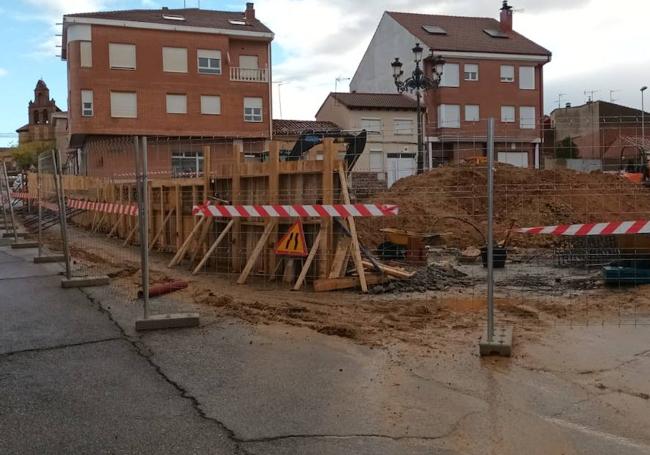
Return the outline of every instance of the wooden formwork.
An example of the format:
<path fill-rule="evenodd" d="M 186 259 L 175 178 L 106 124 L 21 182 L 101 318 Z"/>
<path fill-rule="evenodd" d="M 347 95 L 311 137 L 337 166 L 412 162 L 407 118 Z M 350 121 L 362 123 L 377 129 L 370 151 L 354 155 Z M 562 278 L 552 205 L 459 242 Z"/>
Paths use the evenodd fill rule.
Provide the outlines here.
<path fill-rule="evenodd" d="M 151 178 L 148 189 L 150 205 L 148 209 L 150 248 L 176 254 L 171 266 L 189 257 L 191 270 L 201 261 L 205 270 L 258 274 L 269 278 L 283 276 L 287 264 L 296 265 L 290 260 L 282 260 L 273 253 L 278 238 L 296 219 L 236 218 L 232 219 L 208 218 L 204 221 L 192 214 L 193 207 L 208 200 L 218 204 L 246 205 L 263 204 L 331 204 L 348 202 L 346 183 L 344 163 L 339 157 L 339 146 L 327 138 L 322 145 L 322 159 L 280 161 L 281 142 L 267 142 L 268 157 L 263 161 L 245 159 L 242 142 L 234 141 L 232 154 L 216 155 L 210 146 L 204 146 L 204 176 L 195 178 Z M 318 240 L 317 254 L 312 254 L 307 262 L 315 261 L 311 277 L 332 278 L 344 276 L 351 242 L 342 241 L 335 256 L 338 239 L 331 218 L 302 219 L 308 246 L 311 250 Z M 63 183 L 66 197 L 94 201 L 127 204 L 135 203 L 137 199 L 134 179 L 116 179 L 73 176 L 64 176 Z M 73 222 L 88 229 L 124 239 L 124 245 L 137 242 L 137 220 L 135 216 L 87 212 L 74 216 Z M 217 238 L 222 240 L 217 251 L 206 258 L 206 253 Z M 31 192 L 35 193 L 36 176 L 29 179 Z"/>

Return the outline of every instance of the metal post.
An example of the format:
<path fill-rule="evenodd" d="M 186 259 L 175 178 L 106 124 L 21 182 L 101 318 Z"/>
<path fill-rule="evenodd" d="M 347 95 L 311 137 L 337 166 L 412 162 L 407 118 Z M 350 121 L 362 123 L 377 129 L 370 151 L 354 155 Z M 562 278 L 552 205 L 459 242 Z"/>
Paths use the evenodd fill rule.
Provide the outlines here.
<path fill-rule="evenodd" d="M 416 87 L 417 113 L 417 136 L 418 134 L 417 143 L 418 154 L 417 157 L 417 174 L 420 174 L 424 172 L 424 156 L 422 135 L 423 133 L 422 117 L 421 96 L 420 89 Z"/>
<path fill-rule="evenodd" d="M 644 98 L 645 90 L 647 90 L 647 87 L 643 87 L 641 90 L 641 99 L 642 115 L 641 119 L 642 137 L 642 148 L 645 153 L 645 115 L 644 102 Z"/>
<path fill-rule="evenodd" d="M 8 222 L 4 199 L 5 199 L 3 194 L 3 185 L 1 175 L 0 177 L 0 200 L 2 208 L 2 213 L 4 225 L 4 229 L 7 233 L 8 231 Z"/>
<path fill-rule="evenodd" d="M 54 171 L 54 179 L 55 189 L 57 196 L 57 204 L 59 208 L 59 216 L 62 242 L 65 261 L 66 275 L 66 280 L 71 280 L 72 276 L 69 248 L 67 233 L 67 219 L 65 198 L 62 177 L 61 179 L 62 169 L 60 156 L 55 149 L 51 151 Z"/>
<path fill-rule="evenodd" d="M 487 260 L 488 264 L 487 291 L 487 337 L 488 343 L 493 342 L 494 336 L 494 277 L 493 256 L 494 252 L 493 237 L 493 215 L 494 193 L 494 134 L 495 122 L 494 118 L 488 118 L 488 125 L 487 137 L 488 169 L 487 189 L 488 203 L 487 238 Z"/>
<path fill-rule="evenodd" d="M 42 180 L 41 155 L 40 153 L 37 158 L 37 198 L 38 208 L 37 206 L 38 214 L 38 257 L 42 257 L 42 205 L 41 200 Z"/>
<path fill-rule="evenodd" d="M 15 218 L 11 197 L 9 184 L 7 170 L 5 161 L 3 161 L 3 167 L 2 171 L 5 184 L 5 188 L 7 199 L 9 205 L 9 209 L 11 221 L 14 237 L 15 242 L 18 242 L 18 235 Z"/>
<path fill-rule="evenodd" d="M 147 137 L 141 137 L 142 143 L 140 147 L 139 140 L 140 138 L 136 137 L 135 147 L 136 157 L 136 171 L 138 183 L 138 220 L 140 228 L 141 271 L 142 281 L 143 303 L 143 315 L 144 319 L 149 319 L 149 283 L 148 238 L 148 192 Z"/>

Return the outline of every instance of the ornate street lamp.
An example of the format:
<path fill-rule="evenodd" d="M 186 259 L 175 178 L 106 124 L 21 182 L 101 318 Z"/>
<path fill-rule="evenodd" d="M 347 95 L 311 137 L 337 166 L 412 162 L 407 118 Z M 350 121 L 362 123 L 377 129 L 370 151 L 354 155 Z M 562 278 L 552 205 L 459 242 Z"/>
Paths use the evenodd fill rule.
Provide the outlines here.
<path fill-rule="evenodd" d="M 435 90 L 439 86 L 442 75 L 442 68 L 444 64 L 444 60 L 440 57 L 434 57 L 431 49 L 429 58 L 432 63 L 432 77 L 426 76 L 421 66 L 423 54 L 423 49 L 418 42 L 412 50 L 415 64 L 415 68 L 411 76 L 402 82 L 401 78 L 404 73 L 402 69 L 403 65 L 397 57 L 391 64 L 393 71 L 393 76 L 397 90 L 400 94 L 408 91 L 416 94 L 417 108 L 418 150 L 417 159 L 417 174 L 423 173 L 425 167 L 424 152 L 423 129 L 422 93 L 429 90 Z"/>

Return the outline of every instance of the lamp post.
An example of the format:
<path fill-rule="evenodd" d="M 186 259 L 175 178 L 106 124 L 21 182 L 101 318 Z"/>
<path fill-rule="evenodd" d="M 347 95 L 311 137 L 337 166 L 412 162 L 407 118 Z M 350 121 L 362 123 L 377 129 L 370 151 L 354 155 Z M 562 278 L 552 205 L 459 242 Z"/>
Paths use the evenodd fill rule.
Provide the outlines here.
<path fill-rule="evenodd" d="M 397 57 L 391 64 L 393 71 L 393 76 L 397 90 L 400 94 L 408 91 L 412 93 L 415 92 L 417 105 L 417 146 L 418 150 L 417 159 L 417 174 L 421 174 L 424 170 L 423 122 L 422 99 L 422 92 L 435 89 L 439 86 L 442 75 L 442 67 L 444 60 L 440 57 L 434 57 L 432 49 L 430 57 L 432 64 L 432 77 L 427 76 L 421 66 L 423 53 L 423 49 L 418 42 L 412 50 L 415 64 L 415 68 L 410 77 L 402 82 L 401 78 L 404 73 L 402 69 L 403 65 Z"/>
<path fill-rule="evenodd" d="M 645 120 L 644 99 L 644 94 L 648 87 L 644 86 L 640 89 L 641 93 L 641 110 L 642 112 L 641 119 L 642 141 L 641 143 L 643 149 L 645 153 Z"/>

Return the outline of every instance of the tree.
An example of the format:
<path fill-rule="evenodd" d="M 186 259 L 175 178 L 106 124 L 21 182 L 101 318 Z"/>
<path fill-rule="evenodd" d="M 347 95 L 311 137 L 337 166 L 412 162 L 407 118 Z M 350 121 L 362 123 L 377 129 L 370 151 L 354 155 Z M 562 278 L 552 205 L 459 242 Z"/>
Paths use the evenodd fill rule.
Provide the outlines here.
<path fill-rule="evenodd" d="M 556 143 L 556 147 L 555 158 L 560 159 L 574 159 L 579 158 L 579 150 L 575 143 L 570 136 L 569 136 Z"/>
<path fill-rule="evenodd" d="M 41 153 L 55 149 L 56 146 L 54 141 L 35 141 L 21 144 L 17 146 L 12 150 L 11 154 L 19 170 L 26 170 L 33 166 L 37 166 L 38 157 Z"/>

